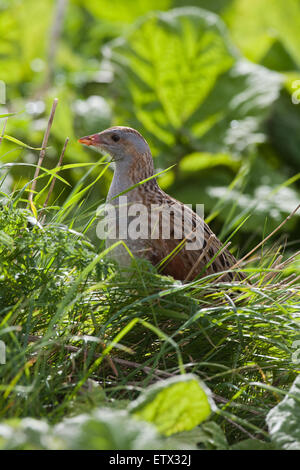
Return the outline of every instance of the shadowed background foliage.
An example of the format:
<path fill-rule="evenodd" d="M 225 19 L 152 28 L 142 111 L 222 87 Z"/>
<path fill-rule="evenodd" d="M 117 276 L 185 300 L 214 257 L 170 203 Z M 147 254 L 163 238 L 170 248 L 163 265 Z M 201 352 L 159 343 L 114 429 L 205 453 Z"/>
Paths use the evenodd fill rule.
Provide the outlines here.
<path fill-rule="evenodd" d="M 99 131 L 113 124 L 130 125 L 140 130 L 150 143 L 158 170 L 176 163 L 175 167 L 160 178 L 161 187 L 186 203 L 204 203 L 213 228 L 223 238 L 238 225 L 241 217 L 252 211 L 251 216 L 240 230 L 237 239 L 246 249 L 254 242 L 261 239 L 263 232 L 271 230 L 296 206 L 299 199 L 299 182 L 296 174 L 299 170 L 300 160 L 299 145 L 300 105 L 296 105 L 300 62 L 300 2 L 293 0 L 227 0 L 182 2 L 178 0 L 140 1 L 45 0 L 39 3 L 34 0 L 1 0 L 0 5 L 0 79 L 5 82 L 7 101 L 0 108 L 0 113 L 17 112 L 8 121 L 6 133 L 35 146 L 40 146 L 53 98 L 59 98 L 45 165 L 54 168 L 66 136 L 70 137 L 64 163 L 97 162 L 98 155 L 77 144 L 77 137 Z M 36 163 L 38 154 L 3 140 L 1 162 Z M 17 189 L 23 186 L 33 174 L 33 167 L 12 167 L 4 185 Z M 92 188 L 85 204 L 100 204 L 107 192 L 112 174 L 109 170 Z M 51 201 L 62 204 L 71 189 L 59 180 Z M 73 168 L 61 174 L 73 186 L 85 172 L 85 168 Z M 285 228 L 290 234 L 290 242 L 297 240 L 299 217 L 295 216 Z M 90 176 L 92 182 L 99 170 L 94 169 Z M 232 223 L 227 223 L 230 212 Z"/>

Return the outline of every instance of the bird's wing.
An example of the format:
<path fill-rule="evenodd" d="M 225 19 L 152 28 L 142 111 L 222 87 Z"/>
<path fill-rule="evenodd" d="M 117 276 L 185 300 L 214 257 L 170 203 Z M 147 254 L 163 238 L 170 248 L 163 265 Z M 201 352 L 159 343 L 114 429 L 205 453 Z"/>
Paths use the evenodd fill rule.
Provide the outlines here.
<path fill-rule="evenodd" d="M 147 257 L 153 264 L 158 265 L 161 272 L 183 281 L 191 280 L 200 275 L 204 276 L 210 274 L 227 271 L 236 263 L 236 259 L 221 243 L 201 217 L 188 207 L 164 193 L 161 192 L 160 203 L 163 208 L 159 221 L 156 225 L 156 230 L 161 230 L 153 237 L 153 231 L 149 240 L 145 242 L 150 244 Z M 234 273 L 229 271 L 222 275 L 222 280 L 228 281 L 232 281 L 235 277 Z M 169 231 L 165 230 L 169 220 Z M 243 277 L 238 274 L 239 280 Z M 182 232 L 180 237 L 180 228 Z"/>

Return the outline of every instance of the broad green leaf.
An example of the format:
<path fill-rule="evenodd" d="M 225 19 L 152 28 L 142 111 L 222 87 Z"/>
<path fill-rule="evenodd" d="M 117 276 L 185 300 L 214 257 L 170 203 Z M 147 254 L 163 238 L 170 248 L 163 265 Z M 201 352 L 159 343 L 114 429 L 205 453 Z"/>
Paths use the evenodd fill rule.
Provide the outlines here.
<path fill-rule="evenodd" d="M 255 61 L 260 61 L 268 51 L 271 46 L 278 40 L 282 43 L 286 50 L 298 65 L 300 64 L 300 3 L 296 0 L 234 0 L 226 13 L 225 18 L 229 26 L 234 41 L 248 58 Z"/>
<path fill-rule="evenodd" d="M 152 10 L 165 10 L 172 6 L 172 0 L 128 0 L 125 2 L 122 0 L 103 0 L 99 2 L 91 0 L 80 0 L 81 3 L 94 15 L 99 18 L 115 23 L 130 23 L 141 16 Z"/>
<path fill-rule="evenodd" d="M 58 172 L 63 170 L 70 169 L 85 167 L 90 166 L 95 166 L 100 164 L 99 162 L 95 163 L 96 162 L 92 162 L 88 163 L 83 163 L 69 164 L 54 168 L 52 171 L 54 172 Z M 104 166 L 107 163 L 103 163 Z"/>
<path fill-rule="evenodd" d="M 251 60 L 259 62 L 277 38 L 272 33 L 274 32 L 265 27 L 269 16 L 270 15 L 266 15 L 266 0 L 253 0 L 250 2 L 246 0 L 234 0 L 224 16 L 225 21 L 229 27 L 233 40 L 240 48 L 245 56 Z"/>
<path fill-rule="evenodd" d="M 180 163 L 180 167 L 181 171 L 189 173 L 195 172 L 203 169 L 210 168 L 217 166 L 222 165 L 237 169 L 241 165 L 238 159 L 229 154 L 225 154 L 221 153 L 212 154 L 207 152 L 195 152 L 187 155 L 182 159 Z"/>
<path fill-rule="evenodd" d="M 191 374 L 187 374 L 182 376 L 168 379 L 158 383 L 150 387 L 144 392 L 140 396 L 136 401 L 132 402 L 129 409 L 133 416 L 154 424 L 161 433 L 167 436 L 183 431 L 187 431 L 192 429 L 206 419 L 214 408 L 214 404 L 210 396 L 210 392 L 203 383 L 200 382 L 197 377 Z"/>
<path fill-rule="evenodd" d="M 269 412 L 266 419 L 269 431 L 273 442 L 277 448 L 287 450 L 300 450 L 300 376 L 298 376 L 292 386 L 285 398 Z"/>
<path fill-rule="evenodd" d="M 164 13 L 152 13 L 142 21 L 125 37 L 114 41 L 103 49 L 104 56 L 116 72 L 112 86 L 118 97 L 114 104 L 118 122 L 130 125 L 138 129 L 149 138 L 154 154 L 161 154 L 168 164 L 186 153 L 186 143 L 207 152 L 242 152 L 252 144 L 264 141 L 265 137 L 261 125 L 271 104 L 275 101 L 278 95 L 282 79 L 280 75 L 241 59 L 227 37 L 226 29 L 218 17 L 212 13 L 196 8 L 180 8 Z"/>
<path fill-rule="evenodd" d="M 35 0 L 26 0 L 24 3 L 17 0 L 10 0 L 10 2 L 6 2 L 4 9 L 1 7 L 0 24 L 1 35 L 0 38 L 1 60 L 1 79 L 10 84 L 17 84 L 21 82 L 29 81 L 35 78 L 34 71 L 35 65 L 34 61 L 38 60 L 38 65 L 43 68 L 46 68 L 46 63 L 42 58 L 44 55 L 48 43 L 49 29 L 52 18 L 54 4 L 52 0 L 44 0 L 42 3 Z"/>

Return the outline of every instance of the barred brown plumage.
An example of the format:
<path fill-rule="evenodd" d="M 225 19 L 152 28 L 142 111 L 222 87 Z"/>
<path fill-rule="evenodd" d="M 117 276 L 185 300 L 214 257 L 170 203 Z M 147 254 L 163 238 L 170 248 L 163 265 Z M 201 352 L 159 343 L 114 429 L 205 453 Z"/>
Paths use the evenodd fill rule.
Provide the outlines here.
<path fill-rule="evenodd" d="M 129 127 L 115 126 L 98 133 L 81 138 L 79 142 L 92 147 L 103 153 L 108 153 L 115 163 L 115 170 L 114 175 L 106 201 L 113 204 L 117 208 L 116 215 L 120 224 L 121 202 L 120 193 L 126 193 L 128 207 L 134 204 L 141 204 L 147 208 L 152 208 L 155 204 L 162 208 L 159 218 L 158 236 L 148 236 L 142 239 L 131 238 L 129 234 L 125 240 L 129 249 L 134 255 L 146 258 L 153 264 L 159 267 L 161 272 L 182 281 L 190 281 L 199 276 L 218 273 L 222 273 L 222 281 L 242 280 L 246 277 L 240 272 L 231 272 L 230 268 L 236 264 L 236 259 L 215 235 L 201 217 L 190 208 L 170 196 L 160 188 L 155 177 L 151 178 L 154 174 L 153 158 L 148 144 L 138 131 Z M 201 247 L 197 249 L 189 249 L 190 235 L 195 237 L 196 230 L 198 226 L 202 226 L 203 240 Z M 193 228 L 188 237 L 184 234 L 180 239 L 175 235 L 178 226 L 183 223 L 183 213 Z M 115 256 L 122 265 L 128 263 L 130 259 L 124 248 L 119 246 Z M 164 219 L 169 216 L 170 237 L 163 237 L 161 231 Z M 142 224 L 152 227 L 151 211 L 145 215 Z M 107 243 L 108 247 L 118 239 L 118 234 L 108 238 Z M 126 220 L 127 226 L 132 221 L 132 217 Z"/>

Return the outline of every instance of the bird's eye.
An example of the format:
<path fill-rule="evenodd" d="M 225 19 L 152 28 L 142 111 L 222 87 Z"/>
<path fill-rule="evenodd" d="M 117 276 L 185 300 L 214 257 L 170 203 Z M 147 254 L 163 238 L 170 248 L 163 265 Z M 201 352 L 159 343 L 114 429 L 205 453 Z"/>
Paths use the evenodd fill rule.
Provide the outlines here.
<path fill-rule="evenodd" d="M 120 138 L 117 134 L 113 134 L 111 137 L 111 139 L 115 142 L 119 141 L 120 139 Z"/>

